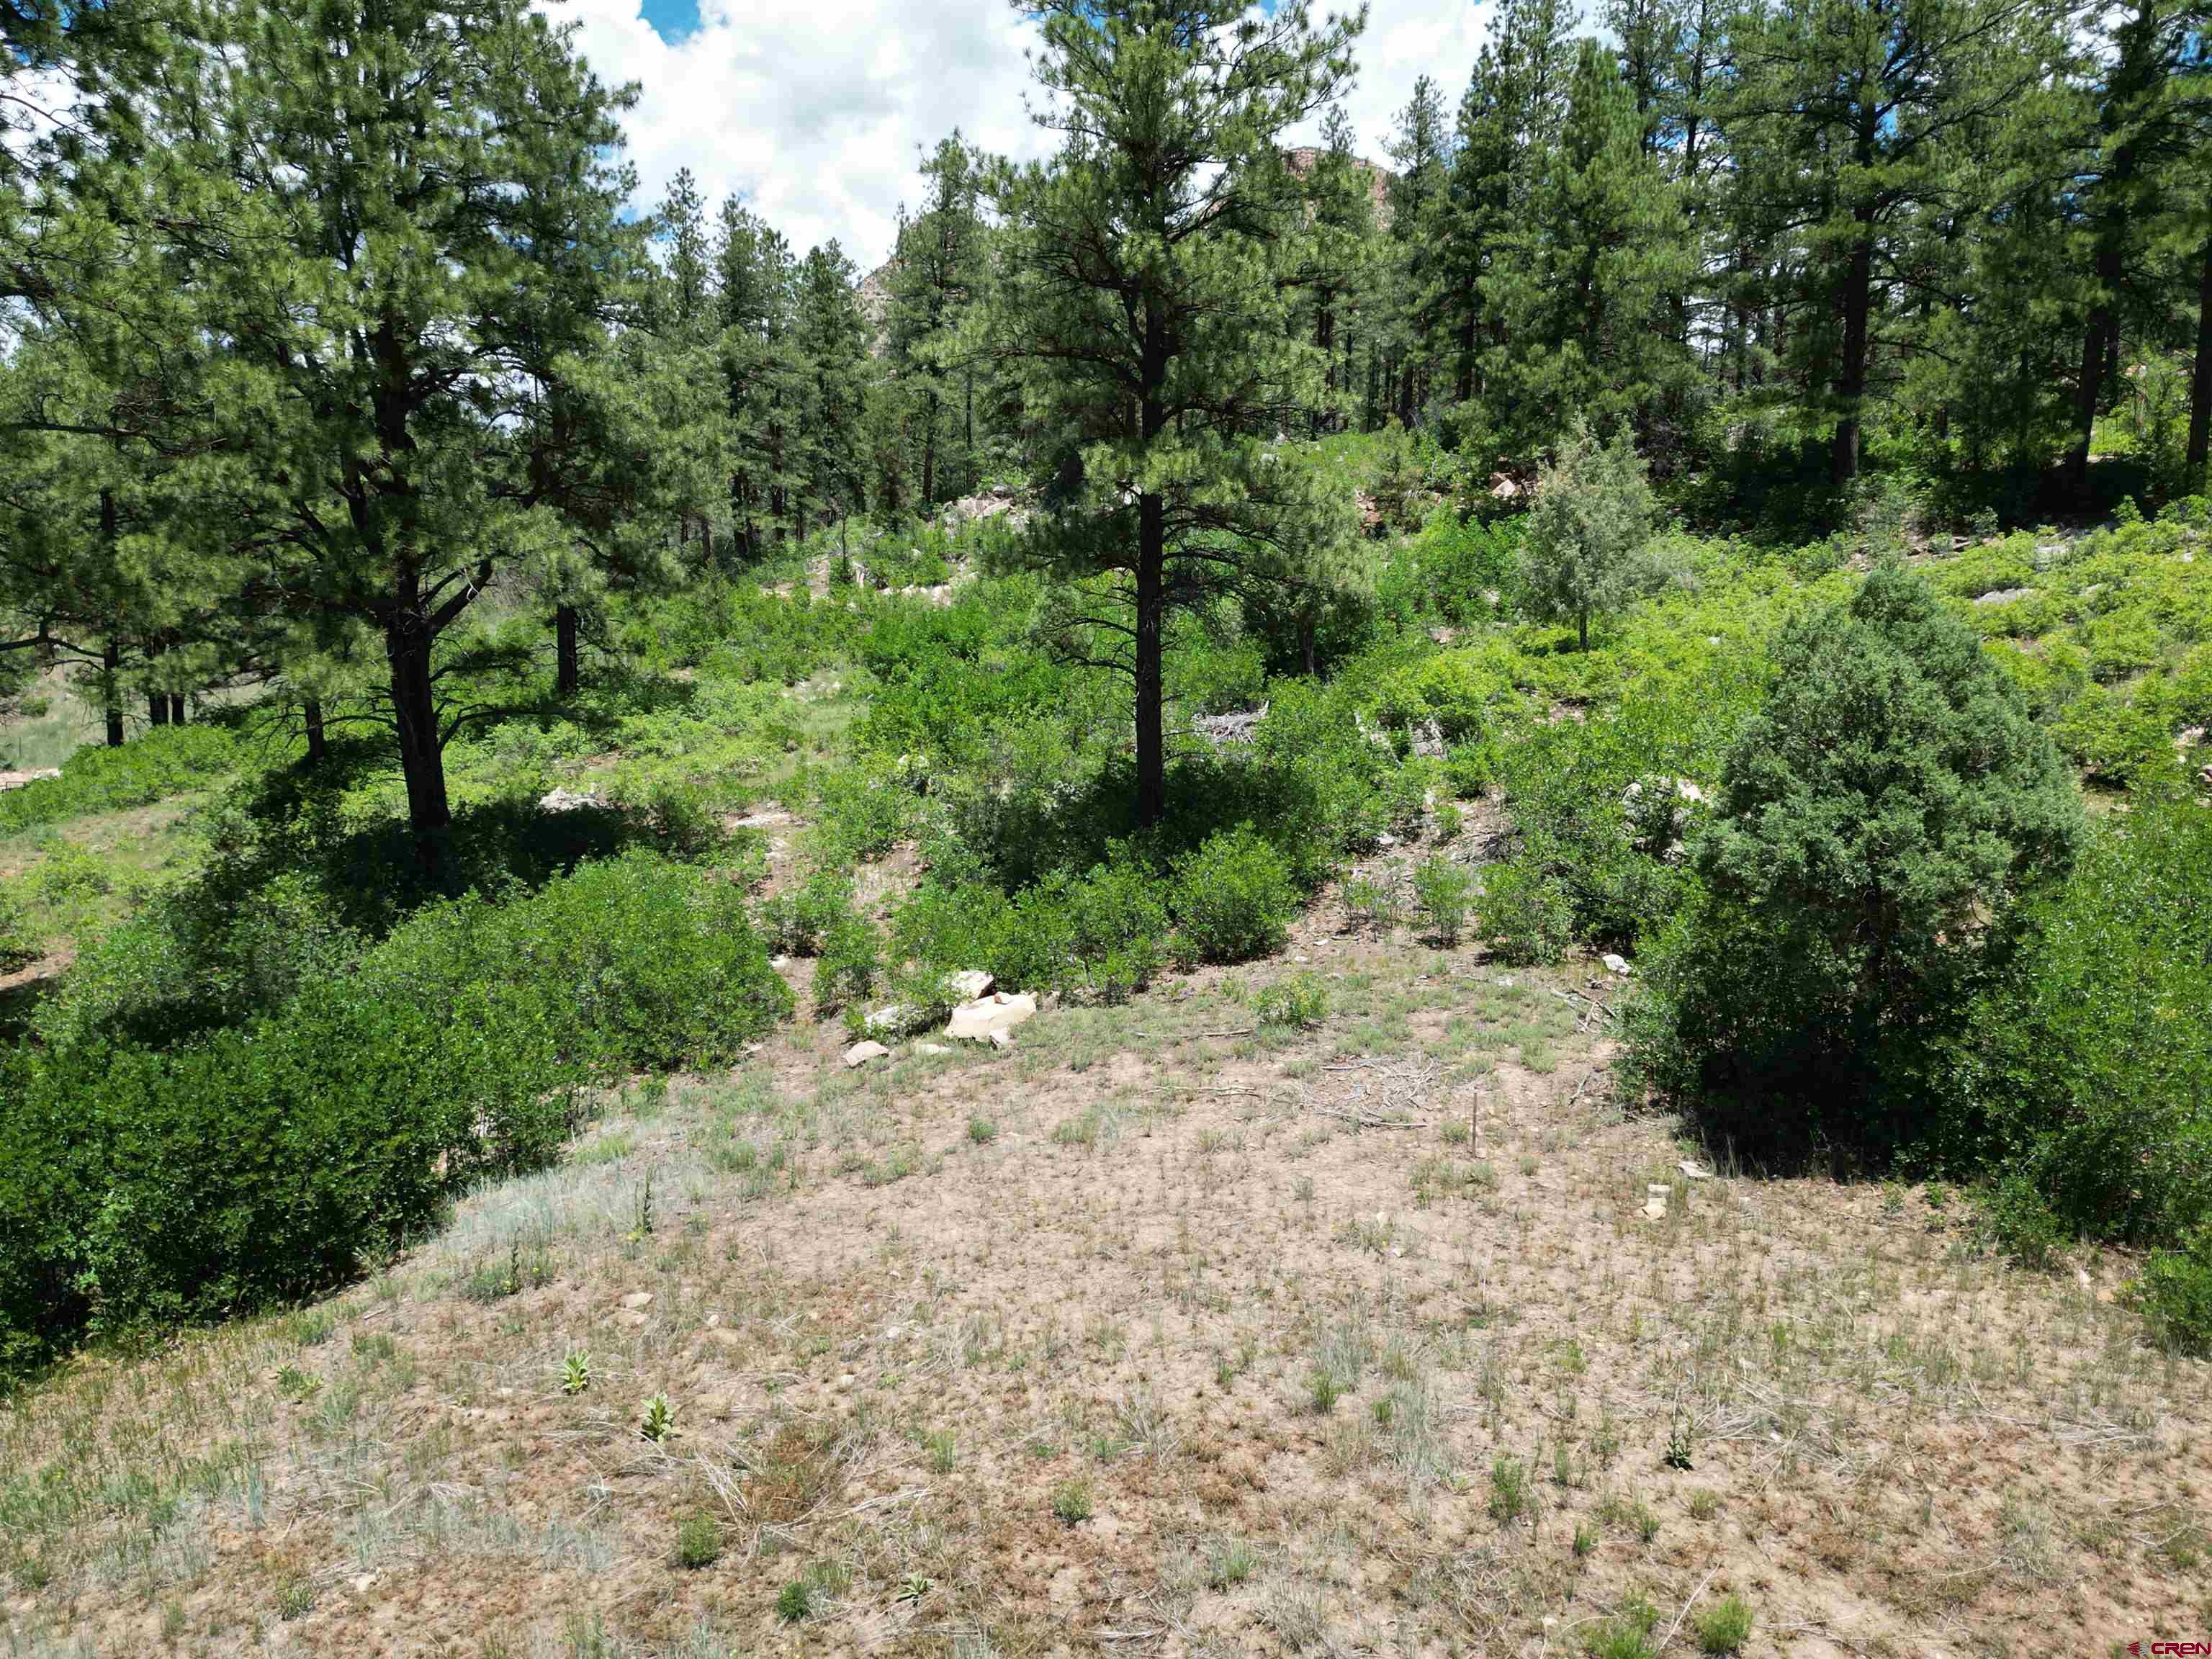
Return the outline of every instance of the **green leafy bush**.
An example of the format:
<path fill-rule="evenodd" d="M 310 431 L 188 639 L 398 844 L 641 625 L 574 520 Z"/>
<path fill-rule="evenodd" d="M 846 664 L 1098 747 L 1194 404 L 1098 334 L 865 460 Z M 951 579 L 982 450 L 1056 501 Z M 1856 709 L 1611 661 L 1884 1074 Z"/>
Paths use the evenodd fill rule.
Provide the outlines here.
<path fill-rule="evenodd" d="M 1270 954 L 1282 946 L 1299 902 L 1299 893 L 1283 856 L 1248 823 L 1215 836 L 1176 866 L 1171 904 L 1182 950 L 1195 961 L 1234 963 Z"/>
<path fill-rule="evenodd" d="M 145 805 L 176 793 L 215 784 L 240 763 L 240 742 L 228 727 L 214 725 L 155 727 L 122 746 L 82 748 L 64 763 L 59 777 L 39 780 L 0 794 L 0 835 L 95 812 L 118 811 Z"/>
<path fill-rule="evenodd" d="M 781 956 L 811 957 L 818 951 L 828 932 L 851 915 L 851 884 L 833 871 L 817 870 L 799 888 L 770 897 L 757 906 L 757 919 L 770 950 Z"/>
<path fill-rule="evenodd" d="M 2197 1229 L 2176 1249 L 2160 1252 L 2148 1262 L 2137 1291 L 2138 1299 L 2155 1340 L 2178 1352 L 2199 1356 L 2212 1355 L 2212 1224 Z"/>
<path fill-rule="evenodd" d="M 1481 935 L 1501 961 L 1519 965 L 1532 965 L 1555 960 L 1572 940 L 1574 915 L 1564 884 L 1529 860 L 1516 857 L 1487 869 L 1474 904 Z"/>
<path fill-rule="evenodd" d="M 1744 1139 L 1886 1146 L 1928 1113 L 1929 1066 L 1936 1046 L 1954 1030 L 1991 941 L 2005 938 L 2017 897 L 2064 870 L 2081 830 L 2081 807 L 2055 747 L 2029 720 L 2017 692 L 1922 579 L 1886 562 L 1846 601 L 1791 625 L 1775 646 L 1775 689 L 1729 753 L 1713 819 L 1693 840 L 1698 892 L 1647 963 L 1650 999 L 1634 1023 L 1636 1062 L 1646 1081 Z"/>
<path fill-rule="evenodd" d="M 1417 904 L 1428 924 L 1431 938 L 1446 945 L 1455 945 L 1462 936 L 1474 900 L 1474 876 L 1467 867 L 1439 855 L 1425 860 L 1414 871 L 1413 882 Z"/>
<path fill-rule="evenodd" d="M 2025 908 L 2021 947 L 1973 1002 L 1948 1085 L 1954 1105 L 1947 1153 L 1961 1172 L 2001 1166 L 2027 1182 L 2072 1231 L 2142 1244 L 2168 1243 L 2212 1220 L 2212 958 L 2204 949 L 2212 904 L 2212 813 L 2180 796 L 2102 821 L 2065 884 Z"/>
<path fill-rule="evenodd" d="M 866 998 L 875 987 L 883 970 L 881 939 L 875 927 L 866 919 L 848 912 L 832 921 L 821 937 L 812 994 L 817 1015 L 832 1014 Z"/>
<path fill-rule="evenodd" d="M 1327 984 L 1318 975 L 1310 972 L 1291 975 L 1266 988 L 1255 998 L 1253 1005 L 1257 1023 L 1262 1027 L 1303 1029 L 1317 1026 L 1326 1013 L 1328 1001 Z"/>
<path fill-rule="evenodd" d="M 14 1050 L 0 1079 L 0 1363 L 30 1362 L 84 1327 L 122 1330 L 208 1316 L 322 1289 L 430 1222 L 453 1190 L 484 1174 L 547 1162 L 571 1130 L 576 1085 L 631 1070 L 726 1062 L 790 1007 L 732 888 L 642 853 L 583 867 L 534 894 L 501 906 L 476 896 L 428 908 L 349 965 L 316 973 L 272 1010 L 162 1050 L 140 1045 L 94 1012 L 63 1023 L 57 1042 Z"/>

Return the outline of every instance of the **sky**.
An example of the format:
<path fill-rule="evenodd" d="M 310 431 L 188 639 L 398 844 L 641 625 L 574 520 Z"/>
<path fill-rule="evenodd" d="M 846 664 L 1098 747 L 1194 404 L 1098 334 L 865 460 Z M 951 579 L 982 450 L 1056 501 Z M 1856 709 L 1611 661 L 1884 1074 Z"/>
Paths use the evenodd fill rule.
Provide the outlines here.
<path fill-rule="evenodd" d="M 800 250 L 835 237 L 864 273 L 889 257 L 901 203 L 918 198 L 917 155 L 957 126 L 972 143 L 1023 159 L 1046 153 L 1052 137 L 1030 122 L 1024 100 L 1030 82 L 1024 52 L 1035 33 L 1003 0 L 538 0 L 550 16 L 578 24 L 577 46 L 605 82 L 638 83 L 641 98 L 626 119 L 641 211 L 657 204 L 678 167 L 689 167 L 711 206 L 736 191 Z M 1471 70 L 1490 9 L 1489 0 L 1370 0 L 1370 25 L 1357 50 L 1360 78 L 1345 101 L 1364 155 L 1381 161 L 1393 117 L 1421 72 L 1435 77 L 1453 107 Z"/>

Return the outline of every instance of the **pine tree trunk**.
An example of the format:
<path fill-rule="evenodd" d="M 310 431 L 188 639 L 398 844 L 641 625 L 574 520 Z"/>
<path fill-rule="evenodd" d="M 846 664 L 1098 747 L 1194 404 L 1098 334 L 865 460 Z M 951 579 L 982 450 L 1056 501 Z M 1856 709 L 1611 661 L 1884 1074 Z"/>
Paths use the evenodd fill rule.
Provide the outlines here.
<path fill-rule="evenodd" d="M 934 507 L 936 501 L 936 443 L 938 398 L 933 389 L 927 395 L 925 410 L 926 428 L 924 440 L 921 504 L 925 515 Z"/>
<path fill-rule="evenodd" d="M 410 611 L 387 627 L 386 641 L 391 676 L 391 690 L 416 858 L 424 873 L 434 883 L 443 877 L 450 835 L 451 817 L 442 767 L 442 744 L 439 732 L 431 659 L 434 637 L 426 621 Z"/>
<path fill-rule="evenodd" d="M 1310 613 L 1301 617 L 1299 626 L 1300 650 L 1304 673 L 1310 678 L 1316 677 L 1318 672 L 1317 652 L 1317 631 L 1316 620 Z"/>
<path fill-rule="evenodd" d="M 2185 469 L 2190 487 L 2200 489 L 2204 488 L 2209 448 L 2212 448 L 2212 233 L 2208 233 L 2200 256 L 2199 309 Z"/>
<path fill-rule="evenodd" d="M 303 703 L 303 719 L 307 744 L 307 760 L 310 765 L 319 764 L 327 756 L 327 748 L 322 706 L 318 699 L 309 698 Z"/>
<path fill-rule="evenodd" d="M 1840 489 L 1859 475 L 1862 414 L 1867 377 L 1873 250 L 1871 223 L 1862 211 L 1860 239 L 1853 247 L 1846 276 L 1842 355 L 1834 384 L 1840 409 L 1832 446 L 1832 482 Z"/>
<path fill-rule="evenodd" d="M 2075 401 L 2074 442 L 2066 459 L 2064 473 L 2067 493 L 2076 503 L 2086 503 L 2088 494 L 2087 473 L 2094 422 L 2101 393 L 2100 379 L 2104 359 L 2103 338 L 2105 312 L 2101 304 L 2094 309 L 2085 325 Z"/>
<path fill-rule="evenodd" d="M 125 740 L 121 696 L 118 683 L 120 664 L 120 649 L 112 631 L 103 646 L 103 699 L 105 707 L 106 743 L 110 747 L 121 747 Z M 112 491 L 104 488 L 100 494 L 102 544 L 111 559 L 114 556 L 118 531 L 117 508 Z"/>
<path fill-rule="evenodd" d="M 165 694 L 157 691 L 149 694 L 148 698 L 149 725 L 155 727 L 163 726 L 168 724 L 168 699 Z"/>
<path fill-rule="evenodd" d="M 555 618 L 556 639 L 556 695 L 563 697 L 574 695 L 580 688 L 579 632 L 579 614 L 573 605 L 556 605 Z"/>
<path fill-rule="evenodd" d="M 169 699 L 169 718 L 171 725 L 182 726 L 187 723 L 186 700 L 183 694 L 172 694 Z"/>
<path fill-rule="evenodd" d="M 1155 494 L 1139 496 L 1139 538 L 1135 587 L 1134 704 L 1137 761 L 1137 818 L 1139 828 L 1152 828 L 1165 817 L 1164 719 L 1164 499 Z"/>
<path fill-rule="evenodd" d="M 125 720 L 119 693 L 116 683 L 120 664 L 119 648 L 112 637 L 103 647 L 103 684 L 105 707 L 105 741 L 108 747 L 121 747 L 125 742 Z M 111 526 L 112 520 L 112 499 L 103 491 L 103 518 Z"/>

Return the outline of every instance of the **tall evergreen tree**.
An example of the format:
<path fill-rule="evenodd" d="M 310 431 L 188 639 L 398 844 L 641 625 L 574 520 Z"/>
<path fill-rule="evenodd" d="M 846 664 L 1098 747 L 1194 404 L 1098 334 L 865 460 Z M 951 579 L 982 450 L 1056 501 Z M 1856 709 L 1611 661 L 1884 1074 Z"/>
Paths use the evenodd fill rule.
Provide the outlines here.
<path fill-rule="evenodd" d="M 894 265 L 886 331 L 889 356 L 905 401 L 912 404 L 920 450 L 919 489 L 925 510 L 973 483 L 976 451 L 975 363 L 961 345 L 962 327 L 988 281 L 987 227 L 981 209 L 985 160 L 956 130 L 924 161 L 925 195 L 921 212 L 902 225 Z"/>
<path fill-rule="evenodd" d="M 570 371 L 603 346 L 643 252 L 620 211 L 631 180 L 617 165 L 623 95 L 605 89 L 573 54 L 568 36 L 517 0 L 314 0 L 297 7 L 239 9 L 219 49 L 163 84 L 158 118 L 209 181 L 222 227 L 197 264 L 192 295 L 201 334 L 221 345 L 203 451 L 189 477 L 206 520 L 246 536 L 262 564 L 258 585 L 336 631 L 366 624 L 380 635 L 416 848 L 428 872 L 440 872 L 451 817 L 441 757 L 462 714 L 441 696 L 440 645 L 500 572 L 571 544 L 560 505 L 575 478 L 562 407 L 592 397 L 591 378 Z"/>
<path fill-rule="evenodd" d="M 1288 0 L 1268 15 L 1212 0 L 1047 0 L 1036 72 L 1063 143 L 1053 161 L 1006 172 L 998 188 L 1008 238 L 992 331 L 1003 359 L 1023 375 L 1030 406 L 1050 410 L 1063 443 L 1037 554 L 1064 576 L 1095 581 L 1087 624 L 1121 644 L 1106 657 L 1133 680 L 1137 822 L 1154 825 L 1166 811 L 1162 646 L 1170 609 L 1218 592 L 1300 578 L 1314 548 L 1346 529 L 1345 509 L 1307 470 L 1279 464 L 1272 441 L 1317 397 L 1318 354 L 1288 329 L 1289 293 L 1278 281 L 1306 229 L 1304 207 L 1277 152 L 1280 135 L 1332 100 L 1350 70 L 1349 48 L 1361 21 L 1331 17 L 1316 27 L 1305 5 Z"/>
<path fill-rule="evenodd" d="M 1857 476 L 1869 392 L 1899 358 L 1881 347 L 1891 302 L 1909 289 L 1918 214 L 1971 185 L 1969 161 L 1991 121 L 2052 70 L 2058 42 L 2047 0 L 1775 0 L 1742 13 L 1732 31 L 1737 76 L 1724 108 L 1741 177 L 1758 198 L 1744 207 L 1799 229 L 1802 258 L 1791 263 L 1781 301 L 1793 312 L 1791 338 L 1798 370 L 1830 435 L 1830 475 L 1839 486 Z"/>
<path fill-rule="evenodd" d="M 2162 283 L 2168 274 L 2153 258 L 2166 187 L 2186 189 L 2187 165 L 2206 138 L 2197 106 L 2208 64 L 2206 33 L 2212 13 L 2200 0 L 2132 0 L 2112 15 L 2099 52 L 2088 141 L 2066 197 L 2078 216 L 2087 283 L 2075 386 L 2074 430 L 2066 463 L 2069 489 L 2078 504 L 2088 505 L 2088 465 L 2094 421 L 2118 386 L 2124 330 L 2130 324 L 2156 327 L 2166 320 Z"/>
<path fill-rule="evenodd" d="M 1568 411 L 1609 436 L 1652 405 L 1664 389 L 1686 379 L 1688 364 L 1668 321 L 1666 300 L 1686 288 L 1695 265 L 1674 188 L 1644 142 L 1644 121 L 1611 55 L 1588 39 L 1581 45 L 1565 120 L 1532 196 L 1521 229 L 1508 238 L 1486 289 L 1486 306 L 1505 320 L 1509 343 L 1490 397 L 1493 427 L 1523 459 L 1553 441 Z"/>
<path fill-rule="evenodd" d="M 771 536 L 788 532 L 791 509 L 805 493 L 799 430 L 805 381 L 794 339 L 797 269 L 786 239 L 732 197 L 720 210 L 714 245 L 720 341 L 729 414 L 731 456 L 728 495 L 735 538 L 749 557 L 761 557 Z"/>

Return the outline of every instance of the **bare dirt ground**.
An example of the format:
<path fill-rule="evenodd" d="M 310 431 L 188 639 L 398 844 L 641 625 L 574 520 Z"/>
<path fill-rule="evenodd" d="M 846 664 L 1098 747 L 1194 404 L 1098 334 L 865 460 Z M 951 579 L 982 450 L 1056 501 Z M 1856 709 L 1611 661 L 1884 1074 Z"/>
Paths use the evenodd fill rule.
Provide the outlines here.
<path fill-rule="evenodd" d="M 1727 1596 L 1751 1612 L 1750 1656 L 2097 1655 L 2212 1636 L 2212 1367 L 2148 1351 L 2123 1297 L 2129 1263 L 2087 1255 L 2051 1277 L 2017 1273 L 1978 1250 L 1954 1194 L 1749 1176 L 1614 1099 L 1602 970 L 1530 973 L 1387 932 L 1349 933 L 1325 909 L 1275 963 L 1165 983 L 1122 1009 L 1047 1009 L 1015 1048 L 842 1067 L 838 1030 L 795 1023 L 736 1073 L 632 1088 L 556 1170 L 471 1196 L 447 1231 L 326 1304 L 189 1335 L 153 1356 L 90 1358 L 0 1413 L 0 1543 L 9 1654 L 653 1655 L 1512 1655 L 1693 1653 Z M 1260 1030 L 1254 992 L 1308 970 L 1331 993 L 1318 1030 Z M 659 1398 L 674 1432 L 644 1437 Z"/>

